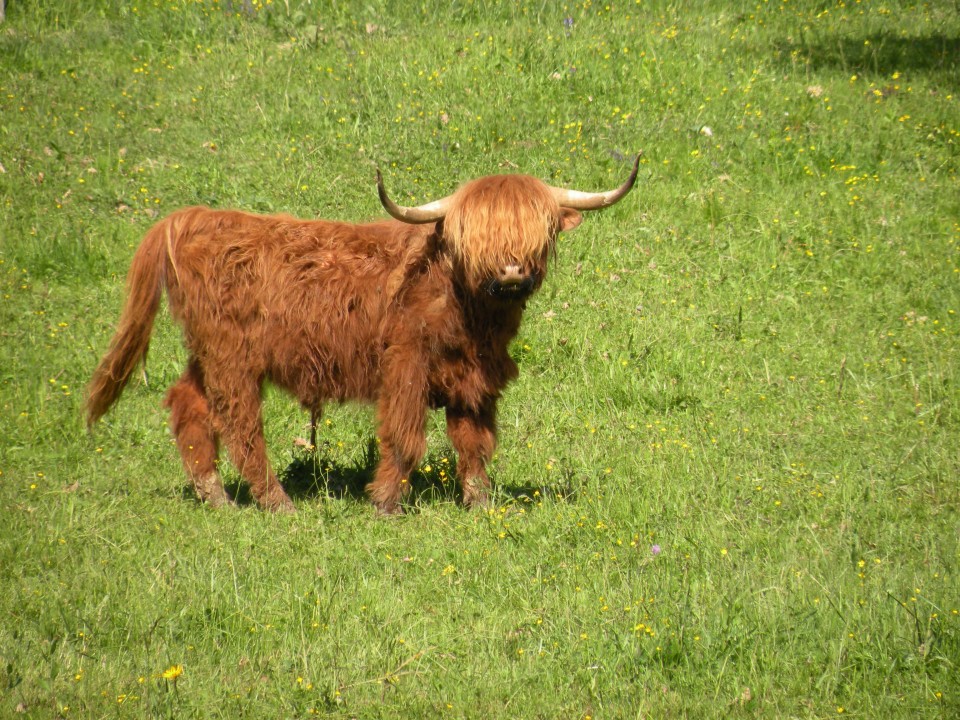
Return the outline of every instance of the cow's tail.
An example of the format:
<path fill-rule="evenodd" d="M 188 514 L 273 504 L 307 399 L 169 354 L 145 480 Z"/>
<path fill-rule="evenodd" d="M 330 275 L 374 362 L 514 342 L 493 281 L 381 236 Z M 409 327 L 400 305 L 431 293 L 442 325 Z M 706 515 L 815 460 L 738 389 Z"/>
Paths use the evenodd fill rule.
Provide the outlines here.
<path fill-rule="evenodd" d="M 91 426 L 108 411 L 121 394 L 137 366 L 146 356 L 168 269 L 175 270 L 169 257 L 183 225 L 183 212 L 174 214 L 155 225 L 144 238 L 134 256 L 127 277 L 127 295 L 118 326 L 108 350 L 95 371 L 87 390 L 86 405 L 87 425 Z"/>

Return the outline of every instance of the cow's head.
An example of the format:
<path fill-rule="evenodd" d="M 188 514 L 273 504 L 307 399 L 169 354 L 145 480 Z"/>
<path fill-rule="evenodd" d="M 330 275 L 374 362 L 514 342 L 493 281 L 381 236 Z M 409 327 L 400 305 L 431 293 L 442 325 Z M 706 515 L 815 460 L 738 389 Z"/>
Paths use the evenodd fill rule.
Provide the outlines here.
<path fill-rule="evenodd" d="M 506 301 L 522 301 L 539 288 L 545 274 L 547 262 L 559 233 L 577 227 L 583 219 L 579 211 L 605 208 L 617 202 L 631 190 L 636 180 L 639 164 L 639 155 L 628 180 L 617 189 L 608 192 L 588 193 L 551 187 L 537 179 L 526 175 L 500 175 L 481 178 L 467 183 L 450 196 L 418 207 L 401 207 L 387 196 L 379 170 L 377 177 L 381 203 L 394 218 L 409 223 L 438 223 L 438 229 L 454 263 L 471 291 L 486 291 L 490 296 Z"/>

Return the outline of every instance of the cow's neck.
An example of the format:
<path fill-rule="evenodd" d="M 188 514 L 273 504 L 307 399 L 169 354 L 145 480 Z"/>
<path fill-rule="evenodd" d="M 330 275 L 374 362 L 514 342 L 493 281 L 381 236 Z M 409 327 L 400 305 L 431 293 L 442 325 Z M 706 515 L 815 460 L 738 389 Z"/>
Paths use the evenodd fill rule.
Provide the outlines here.
<path fill-rule="evenodd" d="M 507 302 L 494 298 L 484 291 L 471 293 L 467 292 L 462 293 L 460 299 L 464 314 L 464 321 L 470 334 L 474 337 L 481 338 L 488 344 L 490 350 L 505 351 L 508 344 L 516 335 L 520 327 L 525 301 Z"/>

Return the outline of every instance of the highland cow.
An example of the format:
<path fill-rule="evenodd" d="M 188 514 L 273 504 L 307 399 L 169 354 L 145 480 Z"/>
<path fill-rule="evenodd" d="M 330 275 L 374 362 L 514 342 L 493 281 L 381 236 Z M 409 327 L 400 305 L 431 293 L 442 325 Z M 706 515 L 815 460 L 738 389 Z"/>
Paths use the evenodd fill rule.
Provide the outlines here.
<path fill-rule="evenodd" d="M 165 288 L 172 316 L 181 325 L 190 357 L 185 371 L 166 396 L 171 428 L 188 477 L 198 497 L 214 507 L 230 502 L 218 472 L 219 441 L 222 436 L 232 460 L 261 508 L 292 512 L 293 505 L 268 463 L 261 414 L 261 391 L 265 379 L 285 389 L 316 414 L 327 401 L 364 401 L 376 403 L 380 459 L 366 493 L 382 514 L 398 513 L 411 477 L 426 450 L 425 423 L 428 408 L 445 408 L 447 434 L 458 455 L 457 473 L 465 505 L 484 504 L 489 486 L 486 468 L 496 443 L 496 404 L 505 387 L 519 372 L 507 349 L 518 330 L 526 301 L 542 284 L 558 233 L 579 226 L 582 210 L 601 209 L 618 201 L 630 191 L 637 177 L 639 157 L 628 180 L 614 191 L 591 193 L 558 189 L 526 175 L 490 176 L 471 181 L 446 198 L 417 207 L 401 207 L 388 197 L 378 172 L 378 190 L 382 204 L 394 219 L 360 225 L 198 208 L 177 211 L 151 228 L 135 253 L 127 280 L 128 292 L 116 334 L 92 378 L 87 396 L 87 420 L 91 426 L 108 411 L 147 352 L 154 320 Z"/>

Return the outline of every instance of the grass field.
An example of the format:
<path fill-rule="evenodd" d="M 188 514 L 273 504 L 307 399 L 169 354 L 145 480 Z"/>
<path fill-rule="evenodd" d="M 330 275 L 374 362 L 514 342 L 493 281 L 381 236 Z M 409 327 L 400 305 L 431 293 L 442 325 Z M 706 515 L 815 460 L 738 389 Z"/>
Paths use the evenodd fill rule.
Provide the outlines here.
<path fill-rule="evenodd" d="M 0 717 L 49 718 L 627 718 L 957 718 L 960 714 L 960 18 L 956 3 L 879 1 L 615 2 L 204 0 L 11 0 L 0 40 Z M 308 434 L 308 416 L 287 396 L 268 388 L 265 419 L 271 458 L 300 512 L 281 518 L 255 509 L 234 470 L 223 468 L 241 508 L 213 512 L 188 492 L 160 402 L 186 360 L 177 328 L 162 314 L 145 372 L 91 434 L 81 421 L 84 386 L 113 333 L 132 251 L 154 219 L 191 203 L 357 221 L 382 216 L 373 181 L 377 165 L 400 203 L 430 200 L 479 175 L 519 171 L 587 191 L 617 186 L 643 151 L 638 189 L 561 240 L 551 275 L 531 304 L 513 351 L 522 375 L 502 400 L 493 508 L 472 512 L 459 507 L 442 416 L 430 418 L 430 446 L 404 518 L 380 520 L 360 492 L 375 460 L 373 412 L 357 405 L 328 409 L 316 459 L 295 442 Z"/>

